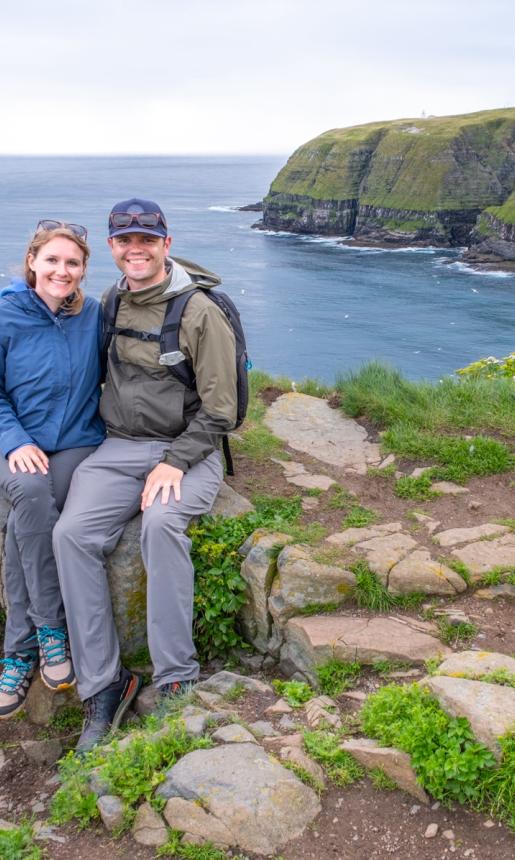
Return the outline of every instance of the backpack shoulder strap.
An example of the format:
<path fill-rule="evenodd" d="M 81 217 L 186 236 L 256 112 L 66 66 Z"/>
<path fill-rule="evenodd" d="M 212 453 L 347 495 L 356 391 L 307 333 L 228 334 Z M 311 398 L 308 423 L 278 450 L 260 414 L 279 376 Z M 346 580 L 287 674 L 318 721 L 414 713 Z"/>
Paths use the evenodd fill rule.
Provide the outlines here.
<path fill-rule="evenodd" d="M 162 355 L 179 351 L 179 331 L 184 310 L 188 302 L 194 293 L 198 292 L 199 288 L 193 288 L 173 297 L 168 301 L 160 337 L 160 347 Z M 195 375 L 191 364 L 188 360 L 185 359 L 168 367 L 170 372 L 187 387 L 191 389 L 195 387 Z"/>
<path fill-rule="evenodd" d="M 103 334 L 101 358 L 101 371 L 102 375 L 101 382 L 105 381 L 107 370 L 108 353 L 112 338 L 115 328 L 116 318 L 120 303 L 120 297 L 118 292 L 117 283 L 108 292 L 103 308 Z"/>

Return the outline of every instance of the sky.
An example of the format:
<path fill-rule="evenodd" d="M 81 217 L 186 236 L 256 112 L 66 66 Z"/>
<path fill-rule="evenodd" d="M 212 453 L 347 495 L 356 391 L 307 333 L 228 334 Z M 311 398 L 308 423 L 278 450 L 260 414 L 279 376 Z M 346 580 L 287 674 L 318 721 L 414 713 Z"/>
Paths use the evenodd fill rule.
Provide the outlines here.
<path fill-rule="evenodd" d="M 2 4 L 0 43 L 0 154 L 286 154 L 327 129 L 389 119 L 463 113 L 515 105 L 515 3 L 511 0 L 286 0 L 46 0 L 21 0 Z"/>

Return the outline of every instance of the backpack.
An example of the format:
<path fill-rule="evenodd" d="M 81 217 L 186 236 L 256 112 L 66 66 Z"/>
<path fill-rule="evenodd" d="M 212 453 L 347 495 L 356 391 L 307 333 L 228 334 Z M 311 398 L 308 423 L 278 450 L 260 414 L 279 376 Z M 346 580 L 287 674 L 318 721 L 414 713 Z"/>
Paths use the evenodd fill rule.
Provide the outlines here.
<path fill-rule="evenodd" d="M 189 300 L 195 292 L 201 291 L 216 305 L 222 310 L 228 320 L 235 335 L 237 382 L 237 417 L 235 429 L 243 423 L 246 414 L 249 394 L 248 383 L 248 373 L 252 365 L 247 353 L 245 338 L 238 310 L 232 300 L 222 291 L 215 292 L 211 289 L 196 287 L 171 297 L 167 304 L 160 334 L 156 334 L 129 329 L 116 327 L 116 318 L 120 303 L 120 296 L 116 283 L 107 295 L 104 307 L 104 330 L 101 359 L 102 373 L 102 382 L 106 379 L 108 354 L 113 335 L 118 334 L 160 344 L 161 358 L 166 358 L 176 363 L 160 360 L 177 379 L 188 388 L 194 390 L 196 386 L 195 375 L 191 363 L 183 357 L 179 347 L 179 331 L 184 310 Z M 222 439 L 228 475 L 234 475 L 233 464 L 227 434 Z"/>

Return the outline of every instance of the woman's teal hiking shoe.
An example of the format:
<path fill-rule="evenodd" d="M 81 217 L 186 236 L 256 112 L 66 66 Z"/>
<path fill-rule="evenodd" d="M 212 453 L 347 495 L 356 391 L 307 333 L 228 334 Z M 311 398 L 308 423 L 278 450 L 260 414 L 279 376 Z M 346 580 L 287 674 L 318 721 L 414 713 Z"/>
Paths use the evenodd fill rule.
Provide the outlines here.
<path fill-rule="evenodd" d="M 38 659 L 37 652 L 32 650 L 22 654 L 17 653 L 0 660 L 4 667 L 0 675 L 0 719 L 7 719 L 13 716 L 23 707 L 31 681 L 37 665 Z"/>

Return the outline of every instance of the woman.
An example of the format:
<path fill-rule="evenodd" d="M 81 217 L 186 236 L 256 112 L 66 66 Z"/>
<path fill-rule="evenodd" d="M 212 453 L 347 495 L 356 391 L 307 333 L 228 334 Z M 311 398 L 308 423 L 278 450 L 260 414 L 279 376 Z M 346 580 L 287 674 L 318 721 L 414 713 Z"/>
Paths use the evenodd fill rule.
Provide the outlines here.
<path fill-rule="evenodd" d="M 8 609 L 0 685 L 0 718 L 9 718 L 22 707 L 38 661 L 43 682 L 53 690 L 65 689 L 76 682 L 70 658 L 63 606 L 52 548 L 52 531 L 63 506 L 74 468 L 104 439 L 104 426 L 98 414 L 100 369 L 101 307 L 93 298 L 85 297 L 81 287 L 89 255 L 85 227 L 47 220 L 40 221 L 25 257 L 25 281 L 13 284 L 0 294 L 0 488 L 11 504 L 6 537 L 5 585 Z"/>

